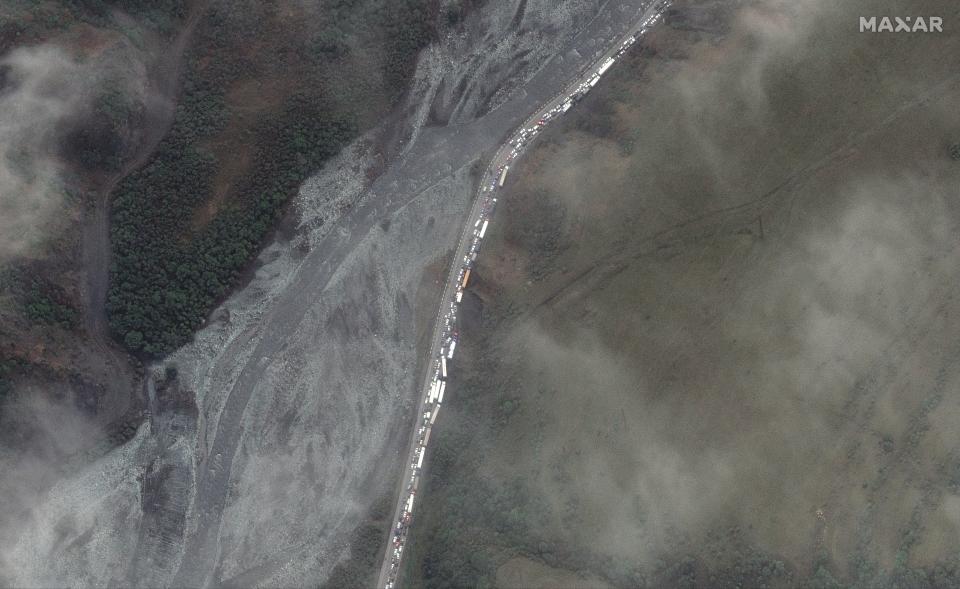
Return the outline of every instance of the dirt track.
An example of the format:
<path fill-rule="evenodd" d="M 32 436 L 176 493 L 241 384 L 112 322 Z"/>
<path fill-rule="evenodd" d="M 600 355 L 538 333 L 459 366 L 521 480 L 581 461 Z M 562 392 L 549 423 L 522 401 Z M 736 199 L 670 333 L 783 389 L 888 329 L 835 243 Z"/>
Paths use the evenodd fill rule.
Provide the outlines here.
<path fill-rule="evenodd" d="M 106 314 L 106 300 L 109 283 L 110 259 L 110 200 L 114 190 L 120 181 L 147 163 L 172 124 L 179 92 L 184 53 L 190 42 L 194 30 L 208 4 L 208 0 L 198 0 L 193 6 L 184 26 L 168 48 L 160 52 L 156 63 L 150 67 L 149 86 L 145 91 L 146 101 L 141 134 L 136 150 L 116 173 L 107 178 L 99 189 L 94 202 L 85 212 L 86 218 L 83 223 L 83 261 L 86 274 L 83 291 L 85 324 L 92 344 L 115 377 L 106 387 L 115 392 L 108 404 L 116 408 L 125 407 L 129 402 L 129 397 L 139 394 L 139 390 L 129 391 L 130 383 L 138 380 L 131 372 L 127 358 L 111 340 Z"/>

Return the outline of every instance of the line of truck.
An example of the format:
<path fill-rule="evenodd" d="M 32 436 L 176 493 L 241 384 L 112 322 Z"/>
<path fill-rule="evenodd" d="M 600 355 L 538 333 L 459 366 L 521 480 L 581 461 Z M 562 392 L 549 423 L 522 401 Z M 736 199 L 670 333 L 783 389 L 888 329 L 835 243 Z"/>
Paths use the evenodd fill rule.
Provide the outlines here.
<path fill-rule="evenodd" d="M 447 389 L 448 379 L 448 361 L 452 361 L 459 337 L 457 326 L 457 312 L 470 279 L 472 269 L 497 202 L 496 191 L 504 186 L 512 160 L 520 154 L 525 144 L 537 134 L 548 122 L 567 111 L 598 83 L 599 78 L 636 42 L 637 37 L 654 25 L 667 3 L 660 3 L 652 14 L 642 22 L 637 33 L 626 38 L 614 54 L 601 62 L 589 77 L 538 119 L 534 125 L 519 129 L 508 143 L 511 148 L 504 163 L 488 170 L 486 179 L 482 181 L 479 195 L 481 199 L 477 217 L 474 221 L 469 246 L 461 261 L 456 277 L 450 284 L 455 290 L 454 297 L 443 317 L 439 353 L 432 360 L 433 370 L 424 400 L 409 465 L 410 476 L 406 488 L 407 498 L 392 530 L 390 562 L 384 589 L 395 589 L 400 563 L 413 515 L 413 505 L 420 481 L 428 442 Z"/>
<path fill-rule="evenodd" d="M 624 55 L 642 34 L 652 27 L 657 21 L 667 4 L 660 4 L 653 15 L 644 20 L 635 34 L 629 36 L 623 41 L 614 54 L 603 60 L 600 64 L 586 80 L 577 86 L 575 90 L 567 96 L 557 106 L 543 114 L 532 126 L 519 130 L 509 143 L 512 147 L 507 160 L 513 160 L 525 145 L 548 123 L 555 117 L 566 113 L 572 106 L 578 102 L 598 83 L 600 79 L 618 59 Z M 499 182 L 491 185 L 491 190 L 494 185 L 503 186 L 509 166 L 505 165 L 500 168 Z"/>

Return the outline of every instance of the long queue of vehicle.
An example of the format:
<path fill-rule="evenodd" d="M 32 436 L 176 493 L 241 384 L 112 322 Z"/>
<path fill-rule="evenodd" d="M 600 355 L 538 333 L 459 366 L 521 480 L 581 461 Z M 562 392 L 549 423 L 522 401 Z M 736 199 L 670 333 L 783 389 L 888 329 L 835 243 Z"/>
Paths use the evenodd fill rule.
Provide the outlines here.
<path fill-rule="evenodd" d="M 425 453 L 430 439 L 431 432 L 446 394 L 448 382 L 448 363 L 453 359 L 459 336 L 457 325 L 458 306 L 469 283 L 472 269 L 477 257 L 497 202 L 496 190 L 503 187 L 511 162 L 519 155 L 522 149 L 548 122 L 566 112 L 595 86 L 601 77 L 636 41 L 637 37 L 654 24 L 660 15 L 659 11 L 643 22 L 638 33 L 627 38 L 613 55 L 602 62 L 591 76 L 556 106 L 548 111 L 531 126 L 520 129 L 508 144 L 512 147 L 504 163 L 500 165 L 484 179 L 481 194 L 482 199 L 478 216 L 474 221 L 470 245 L 462 261 L 455 280 L 455 295 L 443 317 L 442 344 L 437 357 L 433 359 L 433 372 L 423 412 L 420 417 L 415 446 L 410 459 L 411 475 L 406 488 L 406 501 L 400 517 L 393 526 L 391 563 L 385 589 L 394 589 L 400 563 L 413 515 L 413 509 L 422 473 Z"/>

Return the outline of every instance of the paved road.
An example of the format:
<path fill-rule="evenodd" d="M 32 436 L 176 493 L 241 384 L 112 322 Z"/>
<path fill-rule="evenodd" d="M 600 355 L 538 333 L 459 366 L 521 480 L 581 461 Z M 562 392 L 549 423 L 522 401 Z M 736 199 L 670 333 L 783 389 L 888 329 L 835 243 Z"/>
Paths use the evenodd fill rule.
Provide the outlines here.
<path fill-rule="evenodd" d="M 464 273 L 472 264 L 469 260 L 484 235 L 477 235 L 484 222 L 493 220 L 488 207 L 496 203 L 502 171 L 513 162 L 538 131 L 539 127 L 560 116 L 574 104 L 572 97 L 591 88 L 605 63 L 609 66 L 609 59 L 618 57 L 626 50 L 629 39 L 639 37 L 645 29 L 653 24 L 665 4 L 658 2 L 646 7 L 627 31 L 610 44 L 609 48 L 560 92 L 544 102 L 500 145 L 483 174 L 456 246 L 435 319 L 427 365 L 409 443 L 403 475 L 400 479 L 391 530 L 383 556 L 376 587 L 395 588 L 408 530 L 410 526 L 423 465 L 422 454 L 425 450 L 431 427 L 441 406 L 437 399 L 439 360 L 448 355 L 451 341 L 455 341 L 457 294 L 461 289 Z M 444 390 L 444 396 L 453 392 Z"/>
<path fill-rule="evenodd" d="M 202 343 L 183 349 L 174 360 L 183 363 L 201 402 L 196 461 L 177 462 L 196 481 L 191 487 L 164 488 L 159 504 L 188 504 L 186 523 L 181 531 L 158 526 L 144 532 L 173 554 L 169 559 L 147 554 L 145 560 L 154 563 L 159 585 L 191 587 L 217 585 L 226 577 L 248 572 L 257 578 L 244 584 L 295 584 L 326 566 L 328 556 L 355 527 L 356 519 L 349 514 L 331 522 L 306 517 L 313 536 L 299 545 L 249 547 L 232 544 L 241 532 L 224 513 L 244 492 L 239 486 L 246 467 L 235 468 L 235 460 L 248 461 L 241 444 L 260 435 L 244 425 L 257 417 L 249 406 L 252 398 L 255 406 L 276 387 L 291 388 L 290 383 L 277 380 L 289 369 L 286 363 L 326 355 L 337 369 L 356 369 L 354 363 L 335 359 L 344 344 L 314 338 L 319 321 L 331 320 L 339 308 L 331 302 L 343 295 L 345 269 L 359 252 L 370 252 L 364 241 L 383 219 L 392 217 L 448 179 L 452 171 L 467 170 L 476 155 L 502 143 L 526 117 L 554 101 L 563 80 L 577 78 L 615 37 L 622 37 L 650 0 L 607 0 L 592 21 L 585 23 L 564 49 L 542 66 L 512 98 L 481 117 L 466 123 L 421 127 L 408 149 L 376 179 L 365 197 L 339 221 L 344 230 L 331 232 L 314 245 L 279 293 L 264 303 L 260 292 L 251 293 L 257 305 L 241 308 L 238 323 L 197 336 Z M 358 481 L 373 467 L 356 448 L 382 439 L 394 448 L 405 433 L 405 424 L 396 426 L 404 433 L 382 435 L 372 424 L 370 433 L 311 421 L 310 428 L 320 428 L 348 450 L 354 472 L 346 476 L 335 455 L 318 458 L 314 466 L 329 479 L 323 498 L 312 506 L 315 515 L 355 494 Z M 389 403 L 392 414 L 398 415 L 402 396 L 377 398 L 372 390 L 365 402 L 372 417 Z M 316 393 L 332 408 L 343 402 L 336 387 L 325 387 Z M 357 345 L 372 343 L 354 330 L 343 337 Z M 368 449 L 383 459 L 379 471 L 387 469 L 385 447 Z M 256 571 L 236 562 L 255 555 Z M 284 531 L 276 529 L 272 538 L 283 538 Z M 504 161 L 501 148 L 492 161 Z M 315 420 L 317 415 L 302 415 L 305 421 Z M 300 497 L 303 508 L 307 510 L 307 499 Z M 301 375 L 290 376 L 297 383 Z"/>

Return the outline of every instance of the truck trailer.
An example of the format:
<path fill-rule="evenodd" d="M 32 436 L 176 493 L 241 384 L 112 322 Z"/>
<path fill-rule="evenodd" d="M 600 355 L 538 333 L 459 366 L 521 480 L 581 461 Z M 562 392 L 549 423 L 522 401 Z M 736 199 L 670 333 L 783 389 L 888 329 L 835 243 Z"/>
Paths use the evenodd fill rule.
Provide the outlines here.
<path fill-rule="evenodd" d="M 614 62 L 614 58 L 609 58 L 605 60 L 596 73 L 597 77 L 602 75 L 612 66 Z"/>
<path fill-rule="evenodd" d="M 484 221 L 479 233 L 479 237 L 481 240 L 484 236 L 489 223 L 489 220 L 484 220 Z"/>
<path fill-rule="evenodd" d="M 498 183 L 499 187 L 503 187 L 509 168 L 509 166 L 505 166 L 502 171 Z"/>

